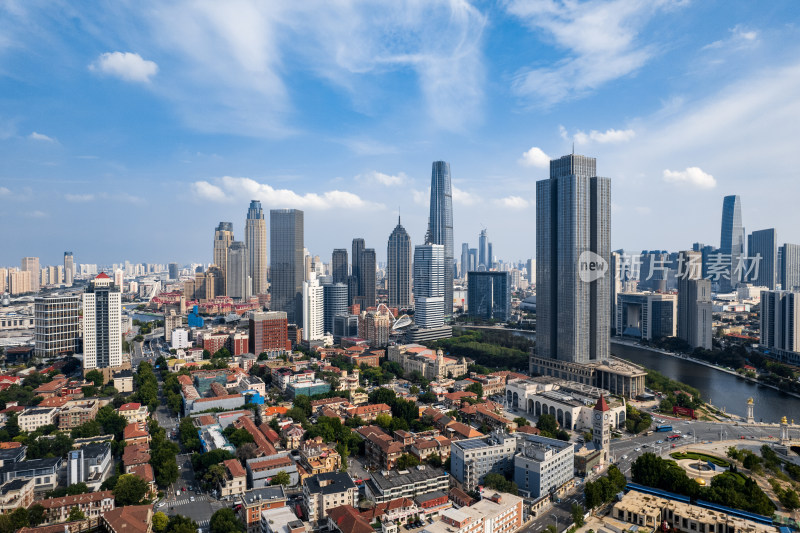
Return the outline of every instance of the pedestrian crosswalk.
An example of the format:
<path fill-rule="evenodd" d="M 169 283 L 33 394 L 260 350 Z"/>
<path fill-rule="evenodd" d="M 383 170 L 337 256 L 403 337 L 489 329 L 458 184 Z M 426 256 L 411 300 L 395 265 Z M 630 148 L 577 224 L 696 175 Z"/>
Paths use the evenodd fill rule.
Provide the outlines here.
<path fill-rule="evenodd" d="M 165 503 L 170 506 L 178 506 L 190 503 L 202 502 L 207 500 L 207 496 L 194 496 L 194 502 L 191 501 L 191 497 L 187 497 L 174 500 L 169 500 Z"/>
<path fill-rule="evenodd" d="M 204 528 L 209 525 L 210 520 L 208 519 L 200 521 L 197 522 L 197 523 L 199 527 Z"/>

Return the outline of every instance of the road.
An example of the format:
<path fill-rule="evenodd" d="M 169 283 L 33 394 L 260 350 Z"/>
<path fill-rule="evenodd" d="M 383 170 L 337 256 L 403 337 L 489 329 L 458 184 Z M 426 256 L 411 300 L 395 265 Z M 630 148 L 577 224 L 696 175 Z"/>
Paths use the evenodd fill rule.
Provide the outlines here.
<path fill-rule="evenodd" d="M 572 523 L 571 507 L 575 504 L 583 506 L 584 500 L 583 489 L 582 485 L 578 485 L 571 493 L 567 495 L 559 502 L 555 503 L 542 514 L 520 530 L 523 533 L 540 533 L 549 525 L 554 525 L 559 533 L 564 530 Z"/>

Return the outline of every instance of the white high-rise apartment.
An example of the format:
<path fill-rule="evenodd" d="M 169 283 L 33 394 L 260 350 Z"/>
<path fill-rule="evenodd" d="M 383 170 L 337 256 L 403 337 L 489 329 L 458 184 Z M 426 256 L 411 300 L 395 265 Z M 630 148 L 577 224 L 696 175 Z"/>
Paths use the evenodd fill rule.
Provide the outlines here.
<path fill-rule="evenodd" d="M 124 271 L 118 268 L 114 273 L 114 284 L 120 292 L 124 292 Z"/>
<path fill-rule="evenodd" d="M 38 292 L 40 288 L 40 266 L 38 257 L 23 257 L 21 263 L 21 270 L 26 271 L 30 273 L 30 290 L 33 292 Z"/>
<path fill-rule="evenodd" d="M 121 365 L 122 359 L 121 304 L 121 293 L 106 273 L 101 273 L 92 280 L 83 296 L 83 318 L 82 316 L 84 346 L 83 361 L 84 371 L 99 368 L 117 367 Z"/>
<path fill-rule="evenodd" d="M 445 307 L 445 287 L 446 283 L 445 266 L 445 249 L 444 245 L 435 244 L 415 245 L 413 266 L 414 272 L 414 295 L 415 309 L 414 322 L 420 328 L 432 328 L 444 325 Z"/>
<path fill-rule="evenodd" d="M 213 255 L 213 263 L 223 271 L 223 279 L 227 280 L 227 274 L 226 270 L 228 262 L 228 251 L 234 240 L 233 229 L 233 224 L 230 222 L 220 222 L 216 229 L 214 234 Z M 228 293 L 227 289 L 222 293 L 234 297 Z"/>
<path fill-rule="evenodd" d="M 74 281 L 75 271 L 74 257 L 72 252 L 66 251 L 68 252 L 64 252 L 64 271 L 65 283 L 67 287 L 71 287 Z"/>
<path fill-rule="evenodd" d="M 303 282 L 303 331 L 302 335 L 304 341 L 311 341 L 323 339 L 324 333 L 324 290 L 317 279 L 316 274 L 312 272 L 309 275 L 309 280 Z"/>

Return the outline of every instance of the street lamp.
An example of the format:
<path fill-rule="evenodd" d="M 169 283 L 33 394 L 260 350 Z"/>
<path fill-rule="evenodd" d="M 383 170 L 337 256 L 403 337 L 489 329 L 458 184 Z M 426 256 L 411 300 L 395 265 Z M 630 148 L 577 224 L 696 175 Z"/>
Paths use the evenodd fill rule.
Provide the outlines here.
<path fill-rule="evenodd" d="M 558 533 L 558 515 L 556 514 L 554 514 L 553 517 L 555 521 L 556 525 L 556 533 Z"/>

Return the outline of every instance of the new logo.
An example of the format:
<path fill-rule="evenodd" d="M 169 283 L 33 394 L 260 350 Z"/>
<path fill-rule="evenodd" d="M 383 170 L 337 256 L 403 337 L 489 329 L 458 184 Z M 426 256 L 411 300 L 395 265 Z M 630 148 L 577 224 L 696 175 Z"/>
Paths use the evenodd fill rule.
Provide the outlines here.
<path fill-rule="evenodd" d="M 604 276 L 608 268 L 608 263 L 604 258 L 593 252 L 589 251 L 584 251 L 580 256 L 578 262 L 579 277 L 583 282 L 588 283 L 592 282 Z"/>

